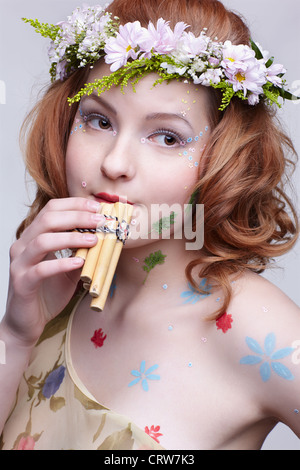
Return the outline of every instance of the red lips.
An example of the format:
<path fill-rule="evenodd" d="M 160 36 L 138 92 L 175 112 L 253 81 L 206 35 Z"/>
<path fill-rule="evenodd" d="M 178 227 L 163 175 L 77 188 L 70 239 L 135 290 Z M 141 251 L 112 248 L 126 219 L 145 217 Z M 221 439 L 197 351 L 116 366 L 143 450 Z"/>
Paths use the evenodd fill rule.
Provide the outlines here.
<path fill-rule="evenodd" d="M 107 203 L 111 203 L 113 204 L 117 202 L 121 202 L 133 205 L 133 203 L 127 200 L 127 199 L 125 196 L 113 195 L 104 192 L 100 193 L 93 196 L 99 201 L 97 202 Z"/>

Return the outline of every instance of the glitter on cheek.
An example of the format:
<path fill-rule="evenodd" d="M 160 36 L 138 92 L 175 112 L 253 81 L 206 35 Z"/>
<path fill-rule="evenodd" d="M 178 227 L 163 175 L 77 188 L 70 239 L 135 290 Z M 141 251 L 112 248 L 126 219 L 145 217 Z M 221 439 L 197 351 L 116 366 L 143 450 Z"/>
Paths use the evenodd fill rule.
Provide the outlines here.
<path fill-rule="evenodd" d="M 144 138 L 141 138 L 141 142 L 143 145 L 146 141 L 146 138 L 142 137 Z"/>
<path fill-rule="evenodd" d="M 86 181 L 82 181 L 81 186 L 84 188 L 86 188 L 87 184 Z"/>

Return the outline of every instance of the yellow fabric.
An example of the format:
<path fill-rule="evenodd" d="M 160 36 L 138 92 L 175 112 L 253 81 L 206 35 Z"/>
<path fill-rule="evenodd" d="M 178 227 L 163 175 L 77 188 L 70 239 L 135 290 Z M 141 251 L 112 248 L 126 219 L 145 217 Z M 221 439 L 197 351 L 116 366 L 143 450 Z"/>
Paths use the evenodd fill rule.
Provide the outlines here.
<path fill-rule="evenodd" d="M 14 449 L 57 450 L 126 450 L 163 449 L 160 445 L 151 437 L 127 418 L 108 409 L 100 404 L 88 391 L 77 375 L 72 365 L 70 355 L 70 330 L 73 316 L 78 304 L 78 297 L 55 319 L 48 324 L 36 346 L 29 368 L 25 372 L 18 391 L 14 408 L 5 426 L 1 437 L 0 448 L 4 450 Z"/>

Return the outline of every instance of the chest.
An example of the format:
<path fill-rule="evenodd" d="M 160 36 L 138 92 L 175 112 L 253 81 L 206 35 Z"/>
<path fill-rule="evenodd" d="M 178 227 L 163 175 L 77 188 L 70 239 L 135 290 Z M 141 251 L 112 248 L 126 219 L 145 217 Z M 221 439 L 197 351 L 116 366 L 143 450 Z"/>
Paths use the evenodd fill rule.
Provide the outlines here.
<path fill-rule="evenodd" d="M 76 372 L 86 387 L 101 404 L 121 414 L 129 417 L 142 429 L 148 430 L 164 446 L 169 449 L 209 448 L 218 447 L 223 440 L 227 430 L 236 432 L 248 418 L 249 408 L 246 397 L 232 385 L 236 380 L 235 373 L 224 359 L 224 344 L 218 342 L 218 333 L 214 324 L 197 320 L 191 312 L 179 312 L 167 310 L 160 314 L 143 311 L 138 315 L 114 318 L 113 316 L 91 313 L 82 308 L 74 318 L 71 333 L 71 358 Z"/>

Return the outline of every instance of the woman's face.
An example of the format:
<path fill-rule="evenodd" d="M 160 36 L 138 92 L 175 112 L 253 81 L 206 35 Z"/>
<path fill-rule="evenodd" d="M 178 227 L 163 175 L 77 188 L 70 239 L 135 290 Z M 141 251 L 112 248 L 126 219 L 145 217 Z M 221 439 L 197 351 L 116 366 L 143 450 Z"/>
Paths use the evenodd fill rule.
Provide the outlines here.
<path fill-rule="evenodd" d="M 152 74 L 145 77 L 137 84 L 135 93 L 130 84 L 121 92 L 120 87 L 114 87 L 99 96 L 95 93 L 82 99 L 74 121 L 68 143 L 66 158 L 67 184 L 70 196 L 85 197 L 103 202 L 114 202 L 119 196 L 134 204 L 133 218 L 139 221 L 139 230 L 149 233 L 152 223 L 151 208 L 164 204 L 166 208 L 176 204 L 183 207 L 190 199 L 198 175 L 201 156 L 210 131 L 208 114 L 207 93 L 203 87 L 181 82 L 174 81 L 153 86 L 157 76 Z M 91 72 L 89 78 L 90 82 L 109 73 L 108 67 L 104 64 L 98 64 Z"/>

